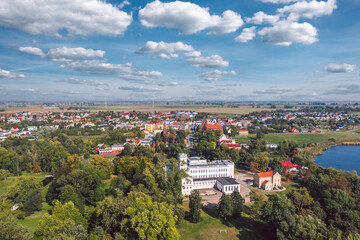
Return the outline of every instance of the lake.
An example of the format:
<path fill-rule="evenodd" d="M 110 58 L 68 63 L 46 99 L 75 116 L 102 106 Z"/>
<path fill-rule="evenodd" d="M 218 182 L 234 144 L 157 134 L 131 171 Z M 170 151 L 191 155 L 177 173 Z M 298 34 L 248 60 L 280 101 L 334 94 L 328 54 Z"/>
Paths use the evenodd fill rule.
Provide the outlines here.
<path fill-rule="evenodd" d="M 332 147 L 325 151 L 323 151 L 323 154 L 315 157 L 315 163 L 321 166 L 326 168 L 328 167 L 332 167 L 338 170 L 352 171 L 355 170 L 359 176 L 360 172 L 360 145 L 352 146 L 347 145 L 345 146 L 338 146 Z"/>

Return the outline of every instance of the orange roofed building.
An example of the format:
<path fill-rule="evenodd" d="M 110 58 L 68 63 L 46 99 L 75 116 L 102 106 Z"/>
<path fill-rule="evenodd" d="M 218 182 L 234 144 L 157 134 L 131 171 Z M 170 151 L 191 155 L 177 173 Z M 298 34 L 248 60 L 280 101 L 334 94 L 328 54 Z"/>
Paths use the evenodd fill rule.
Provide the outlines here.
<path fill-rule="evenodd" d="M 264 172 L 256 173 L 254 176 L 254 186 L 256 186 L 262 189 L 267 190 L 271 190 L 276 187 L 280 187 L 281 185 L 281 176 L 278 172 L 270 170 L 266 172 Z"/>
<path fill-rule="evenodd" d="M 223 132 L 223 130 L 222 126 L 217 124 L 213 124 L 211 125 L 207 124 L 206 126 L 206 130 L 221 130 L 219 131 Z"/>

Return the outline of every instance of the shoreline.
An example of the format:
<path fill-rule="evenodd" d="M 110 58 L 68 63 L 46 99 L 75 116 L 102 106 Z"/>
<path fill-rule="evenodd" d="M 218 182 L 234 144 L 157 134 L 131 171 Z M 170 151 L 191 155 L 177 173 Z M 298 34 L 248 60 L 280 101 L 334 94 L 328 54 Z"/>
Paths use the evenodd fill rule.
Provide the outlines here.
<path fill-rule="evenodd" d="M 325 142 L 318 144 L 320 145 L 315 146 L 311 149 L 304 149 L 304 152 L 310 154 L 312 158 L 312 161 L 315 165 L 315 157 L 322 155 L 323 151 L 325 151 L 331 148 L 331 147 L 342 146 L 358 146 L 360 145 L 360 141 L 345 141 L 341 142 Z M 319 166 L 321 165 L 316 164 Z"/>
<path fill-rule="evenodd" d="M 328 144 L 325 146 L 323 146 L 324 149 L 317 153 L 313 158 L 313 164 L 315 164 L 320 167 L 325 168 L 329 168 L 327 167 L 322 166 L 315 162 L 315 158 L 323 154 L 323 151 L 325 151 L 333 147 L 340 146 L 360 146 L 360 142 L 356 141 L 357 142 L 343 142 Z M 350 170 L 337 169 L 335 170 L 340 171 L 351 172 Z M 351 171 L 355 171 L 357 170 L 353 170 Z M 358 175 L 359 177 L 359 172 Z"/>

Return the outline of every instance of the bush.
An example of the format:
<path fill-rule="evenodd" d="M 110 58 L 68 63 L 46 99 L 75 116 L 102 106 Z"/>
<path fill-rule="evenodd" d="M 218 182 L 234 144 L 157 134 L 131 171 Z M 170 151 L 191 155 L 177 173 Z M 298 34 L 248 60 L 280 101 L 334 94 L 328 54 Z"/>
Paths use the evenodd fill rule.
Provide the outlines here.
<path fill-rule="evenodd" d="M 8 170 L 4 169 L 0 169 L 0 180 L 6 180 L 9 175 L 10 175 L 10 172 Z"/>
<path fill-rule="evenodd" d="M 174 213 L 177 217 L 177 223 L 178 223 L 182 220 L 184 219 L 186 212 L 186 210 L 181 206 L 176 206 L 174 209 Z"/>

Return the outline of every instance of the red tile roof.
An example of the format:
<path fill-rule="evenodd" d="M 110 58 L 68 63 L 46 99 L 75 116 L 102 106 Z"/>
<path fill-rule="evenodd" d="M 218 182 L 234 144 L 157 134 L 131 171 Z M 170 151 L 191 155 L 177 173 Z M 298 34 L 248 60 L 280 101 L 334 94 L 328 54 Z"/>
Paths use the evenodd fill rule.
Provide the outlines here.
<path fill-rule="evenodd" d="M 257 174 L 259 178 L 267 177 L 271 177 L 275 175 L 276 173 L 276 171 L 268 170 L 270 171 L 265 172 L 255 173 Z"/>
<path fill-rule="evenodd" d="M 241 145 L 239 144 L 227 144 L 227 147 L 230 148 L 241 148 Z"/>
<path fill-rule="evenodd" d="M 207 129 L 218 130 L 222 130 L 222 127 L 220 125 L 216 124 L 212 125 L 206 125 Z"/>
<path fill-rule="evenodd" d="M 290 161 L 285 161 L 281 163 L 284 168 L 295 168 L 294 164 Z"/>

